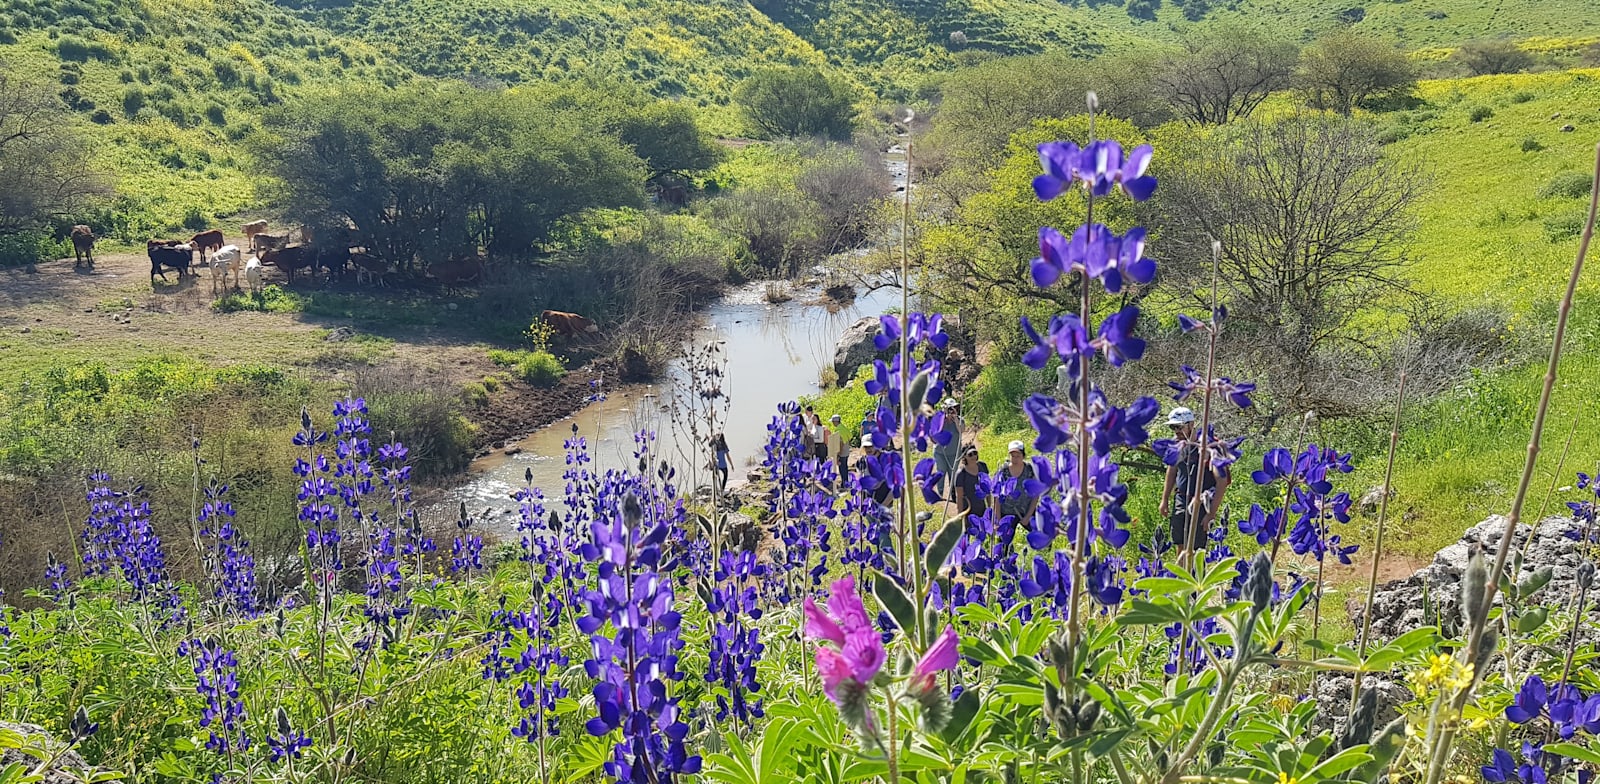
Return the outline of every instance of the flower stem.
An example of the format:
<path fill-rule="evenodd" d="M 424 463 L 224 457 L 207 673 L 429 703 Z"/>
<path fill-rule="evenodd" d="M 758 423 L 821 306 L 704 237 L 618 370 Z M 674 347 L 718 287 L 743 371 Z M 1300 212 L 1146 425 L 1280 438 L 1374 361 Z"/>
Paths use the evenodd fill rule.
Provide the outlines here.
<path fill-rule="evenodd" d="M 1078 409 L 1077 436 L 1078 509 L 1079 515 L 1074 536 L 1069 585 L 1067 656 L 1072 672 L 1062 672 L 1063 687 L 1073 689 L 1071 678 L 1079 676 L 1079 642 L 1082 630 L 1081 608 L 1086 571 L 1085 565 L 1090 521 L 1089 457 L 1091 446 L 1089 427 L 1089 365 L 1087 358 L 1079 361 L 1080 373 L 1077 381 Z M 1080 292 L 1080 320 L 1087 336 L 1091 336 L 1090 321 L 1092 314 L 1092 279 L 1086 268 L 1079 278 Z M 1097 97 L 1090 92 L 1087 96 L 1089 127 L 1086 149 L 1094 144 Z M 1095 198 L 1090 188 L 1086 194 L 1085 237 L 1093 237 Z"/>
<path fill-rule="evenodd" d="M 1396 456 L 1404 405 L 1407 374 L 1401 370 L 1397 398 L 1383 483 L 1369 579 L 1369 585 L 1363 615 L 1363 623 L 1358 645 L 1358 658 L 1364 659 L 1370 638 L 1371 622 L 1380 563 L 1383 554 L 1388 502 L 1392 492 L 1392 474 Z M 1359 675 L 1354 678 L 1350 709 L 1353 714 L 1362 686 L 1362 680 Z"/>

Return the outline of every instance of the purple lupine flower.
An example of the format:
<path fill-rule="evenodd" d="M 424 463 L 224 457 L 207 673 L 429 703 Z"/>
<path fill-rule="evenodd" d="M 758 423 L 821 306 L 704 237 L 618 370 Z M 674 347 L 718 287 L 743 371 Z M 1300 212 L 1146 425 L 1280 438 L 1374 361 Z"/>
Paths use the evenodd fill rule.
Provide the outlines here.
<path fill-rule="evenodd" d="M 640 502 L 639 490 L 647 490 L 645 477 L 624 478 L 612 475 L 610 492 L 603 492 L 598 500 L 603 510 L 591 523 L 592 539 L 581 546 L 585 559 L 596 565 L 598 588 L 582 591 L 588 613 L 577 620 L 580 631 L 590 635 L 594 654 L 584 665 L 589 676 L 597 682 L 593 690 L 597 714 L 585 723 L 589 734 L 602 738 L 620 729 L 623 735 L 605 766 L 606 774 L 619 781 L 672 783 L 679 774 L 691 775 L 700 771 L 701 757 L 689 754 L 684 743 L 688 728 L 680 719 L 677 699 L 667 695 L 666 682 L 679 680 L 678 662 L 680 614 L 673 610 L 672 585 L 655 571 L 661 560 L 661 549 L 670 532 L 661 504 Z M 677 514 L 682 514 L 681 500 L 676 505 Z"/>
<path fill-rule="evenodd" d="M 297 495 L 300 522 L 306 526 L 306 545 L 312 567 L 307 581 L 317 593 L 319 603 L 325 607 L 330 606 L 338 575 L 343 568 L 340 552 L 340 512 L 331 502 L 339 497 L 339 489 L 328 477 L 331 470 L 330 461 L 318 449 L 330 439 L 330 433 L 316 429 L 308 410 L 302 409 L 301 428 L 293 438 L 294 445 L 304 448 L 308 457 L 296 459 L 292 472 L 301 479 Z"/>
<path fill-rule="evenodd" d="M 1117 141 L 1101 140 L 1080 149 L 1074 142 L 1064 141 L 1041 144 L 1038 149 L 1045 173 L 1035 178 L 1033 186 L 1040 201 L 1049 201 L 1061 195 L 1076 181 L 1084 184 L 1094 196 L 1106 196 L 1119 187 L 1134 201 L 1144 201 L 1152 195 L 1158 181 L 1146 173 L 1154 154 L 1151 145 L 1141 145 L 1124 155 L 1122 146 Z"/>
<path fill-rule="evenodd" d="M 1511 705 L 1505 711 L 1506 718 L 1514 724 L 1527 724 L 1542 715 L 1549 698 L 1548 692 L 1542 679 L 1537 674 L 1528 676 Z"/>
<path fill-rule="evenodd" d="M 304 750 L 314 745 L 312 739 L 293 727 L 286 711 L 281 706 L 276 709 L 275 715 L 276 732 L 268 737 L 267 741 L 270 748 L 270 762 L 275 763 L 300 759 Z"/>
<path fill-rule="evenodd" d="M 1222 376 L 1211 379 L 1210 389 L 1225 397 L 1238 408 L 1247 408 L 1253 404 L 1249 396 L 1255 392 L 1256 384 L 1252 382 L 1237 381 L 1229 377 Z M 1168 382 L 1168 386 L 1174 390 L 1173 400 L 1182 401 L 1195 394 L 1204 392 L 1206 385 L 1196 369 L 1187 365 L 1181 365 L 1180 370 L 1184 376 L 1183 380 Z"/>
<path fill-rule="evenodd" d="M 48 581 L 53 601 L 60 603 L 73 588 L 73 583 L 69 575 L 66 563 L 58 560 L 52 550 L 47 555 L 47 566 L 44 572 L 44 578 Z"/>
<path fill-rule="evenodd" d="M 738 552 L 724 551 L 716 570 L 708 609 L 714 620 L 705 681 L 720 687 L 715 696 L 719 722 L 731 716 L 748 727 L 764 716 L 756 665 L 765 650 L 755 623 L 762 615 L 755 586 L 766 576 L 767 566 L 759 563 L 754 552 L 744 551 Z"/>
<path fill-rule="evenodd" d="M 204 560 L 212 579 L 212 597 L 220 614 L 253 617 L 259 610 L 253 557 L 249 553 L 249 543 L 234 523 L 235 510 L 226 497 L 230 487 L 212 477 L 203 490 L 204 501 L 197 515 L 201 541 L 205 546 Z"/>
<path fill-rule="evenodd" d="M 553 714 L 558 701 L 569 694 L 559 677 L 559 671 L 568 664 L 567 657 L 555 642 L 554 626 L 560 619 L 560 609 L 558 605 L 552 615 L 538 610 L 521 614 L 514 619 L 513 626 L 523 631 L 527 639 L 527 645 L 513 670 L 525 678 L 516 691 L 519 708 L 526 712 L 511 732 L 529 742 L 535 742 L 541 737 L 559 736 L 559 717 Z"/>
<path fill-rule="evenodd" d="M 205 748 L 220 755 L 247 751 L 252 743 L 244 727 L 247 716 L 239 694 L 238 665 L 236 653 L 224 648 L 214 639 L 180 643 L 179 653 L 193 658 L 193 670 L 197 678 L 196 691 L 206 702 L 198 725 L 210 732 Z"/>
<path fill-rule="evenodd" d="M 465 502 L 460 502 L 459 513 L 456 524 L 458 532 L 452 543 L 452 558 L 450 568 L 452 573 L 469 575 L 484 568 L 482 559 L 483 543 L 482 537 L 472 531 L 473 517 L 467 513 Z"/>

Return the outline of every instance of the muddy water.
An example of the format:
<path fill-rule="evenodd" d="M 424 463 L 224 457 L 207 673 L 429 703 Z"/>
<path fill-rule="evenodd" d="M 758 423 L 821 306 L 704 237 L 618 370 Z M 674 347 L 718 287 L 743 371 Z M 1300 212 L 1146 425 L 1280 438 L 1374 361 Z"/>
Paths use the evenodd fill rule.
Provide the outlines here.
<path fill-rule="evenodd" d="M 713 340 L 720 344 L 727 369 L 723 390 L 728 396 L 726 436 L 734 461 L 733 477 L 735 481 L 758 459 L 766 437 L 766 427 L 779 404 L 817 391 L 821 370 L 831 364 L 837 338 L 856 320 L 899 307 L 899 289 L 886 287 L 864 294 L 846 307 L 817 305 L 818 291 L 795 286 L 792 301 L 777 305 L 766 304 L 762 283 L 736 290 L 701 314 L 702 324 L 691 340 L 697 346 Z M 574 424 L 589 441 L 598 470 L 634 465 L 634 433 L 644 429 L 656 433 L 655 453 L 678 468 L 680 487 L 710 484 L 707 449 L 694 449 L 685 423 L 674 420 L 673 396 L 683 387 L 685 368 L 675 361 L 660 384 L 620 392 L 608 391 L 606 399 L 510 445 L 523 450 L 515 455 L 494 454 L 474 462 L 468 482 L 450 491 L 446 500 L 425 516 L 437 519 L 450 519 L 461 500 L 473 511 L 487 511 L 495 529 L 504 530 L 512 526 L 515 506 L 509 495 L 523 485 L 525 473 L 531 469 L 535 486 L 543 489 L 547 497 L 559 496 L 565 483 L 563 441 L 571 436 Z"/>

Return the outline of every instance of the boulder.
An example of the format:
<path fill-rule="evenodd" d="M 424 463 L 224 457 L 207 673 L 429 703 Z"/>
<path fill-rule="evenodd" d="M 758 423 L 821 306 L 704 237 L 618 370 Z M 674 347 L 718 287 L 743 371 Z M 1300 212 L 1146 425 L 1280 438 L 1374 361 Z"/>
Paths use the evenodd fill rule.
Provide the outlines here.
<path fill-rule="evenodd" d="M 1313 697 L 1317 703 L 1316 725 L 1321 729 L 1334 732 L 1336 736 L 1342 732 L 1351 708 L 1351 688 L 1353 680 L 1348 674 L 1322 673 L 1313 684 Z M 1411 690 L 1401 681 L 1384 677 L 1369 675 L 1364 677 L 1362 685 L 1363 692 L 1375 691 L 1377 695 L 1377 712 L 1374 726 L 1378 731 L 1400 716 L 1401 707 L 1413 697 Z"/>
<path fill-rule="evenodd" d="M 1437 552 L 1432 563 L 1406 578 L 1378 586 L 1373 599 L 1372 632 L 1375 640 L 1387 640 L 1424 625 L 1438 625 L 1448 635 L 1461 631 L 1460 579 L 1475 548 L 1482 548 L 1491 564 L 1507 521 L 1498 514 L 1467 530 L 1458 541 Z M 1545 566 L 1552 569 L 1552 579 L 1532 600 L 1545 606 L 1564 607 L 1573 600 L 1577 567 L 1581 562 L 1578 539 L 1582 536 L 1582 525 L 1571 518 L 1555 517 L 1541 522 L 1537 528 L 1520 524 L 1512 537 L 1513 561 L 1526 545 L 1526 556 L 1513 580 L 1519 581 Z M 1580 625 L 1580 642 L 1588 643 L 1600 642 L 1600 610 L 1590 601 L 1587 613 L 1594 621 Z M 1354 625 L 1360 629 L 1363 620 L 1359 610 L 1351 615 Z M 1496 604 L 1502 599 L 1497 592 Z"/>
<path fill-rule="evenodd" d="M 876 317 L 863 317 L 853 324 L 838 339 L 833 361 L 833 368 L 841 385 L 853 379 L 858 369 L 878 358 L 889 358 L 888 352 L 878 352 L 873 341 L 880 331 L 880 320 Z"/>
<path fill-rule="evenodd" d="M 67 750 L 59 755 L 52 767 L 43 773 L 41 784 L 75 784 L 83 779 L 81 775 L 91 767 L 76 750 Z M 54 738 L 44 728 L 30 724 L 0 721 L 0 729 L 21 734 L 26 740 L 41 744 L 53 755 L 64 745 L 63 741 Z M 40 764 L 39 760 L 16 749 L 0 748 L 0 771 L 13 764 L 21 764 L 24 773 L 30 772 Z"/>

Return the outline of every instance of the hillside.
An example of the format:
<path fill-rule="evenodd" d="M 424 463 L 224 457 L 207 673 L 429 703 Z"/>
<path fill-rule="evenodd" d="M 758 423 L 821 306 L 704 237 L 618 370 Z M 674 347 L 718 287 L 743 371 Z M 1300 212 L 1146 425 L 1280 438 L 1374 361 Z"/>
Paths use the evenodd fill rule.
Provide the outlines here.
<path fill-rule="evenodd" d="M 84 118 L 100 168 L 113 176 L 119 199 L 96 221 L 124 241 L 136 241 L 187 216 L 194 225 L 257 206 L 256 179 L 239 142 L 255 130 L 263 110 L 300 91 L 354 81 L 397 84 L 411 75 L 365 43 L 329 34 L 269 3 L 252 0 L 165 2 L 158 0 L 16 0 L 0 20 L 0 62 L 36 81 L 60 84 L 60 96 Z"/>

